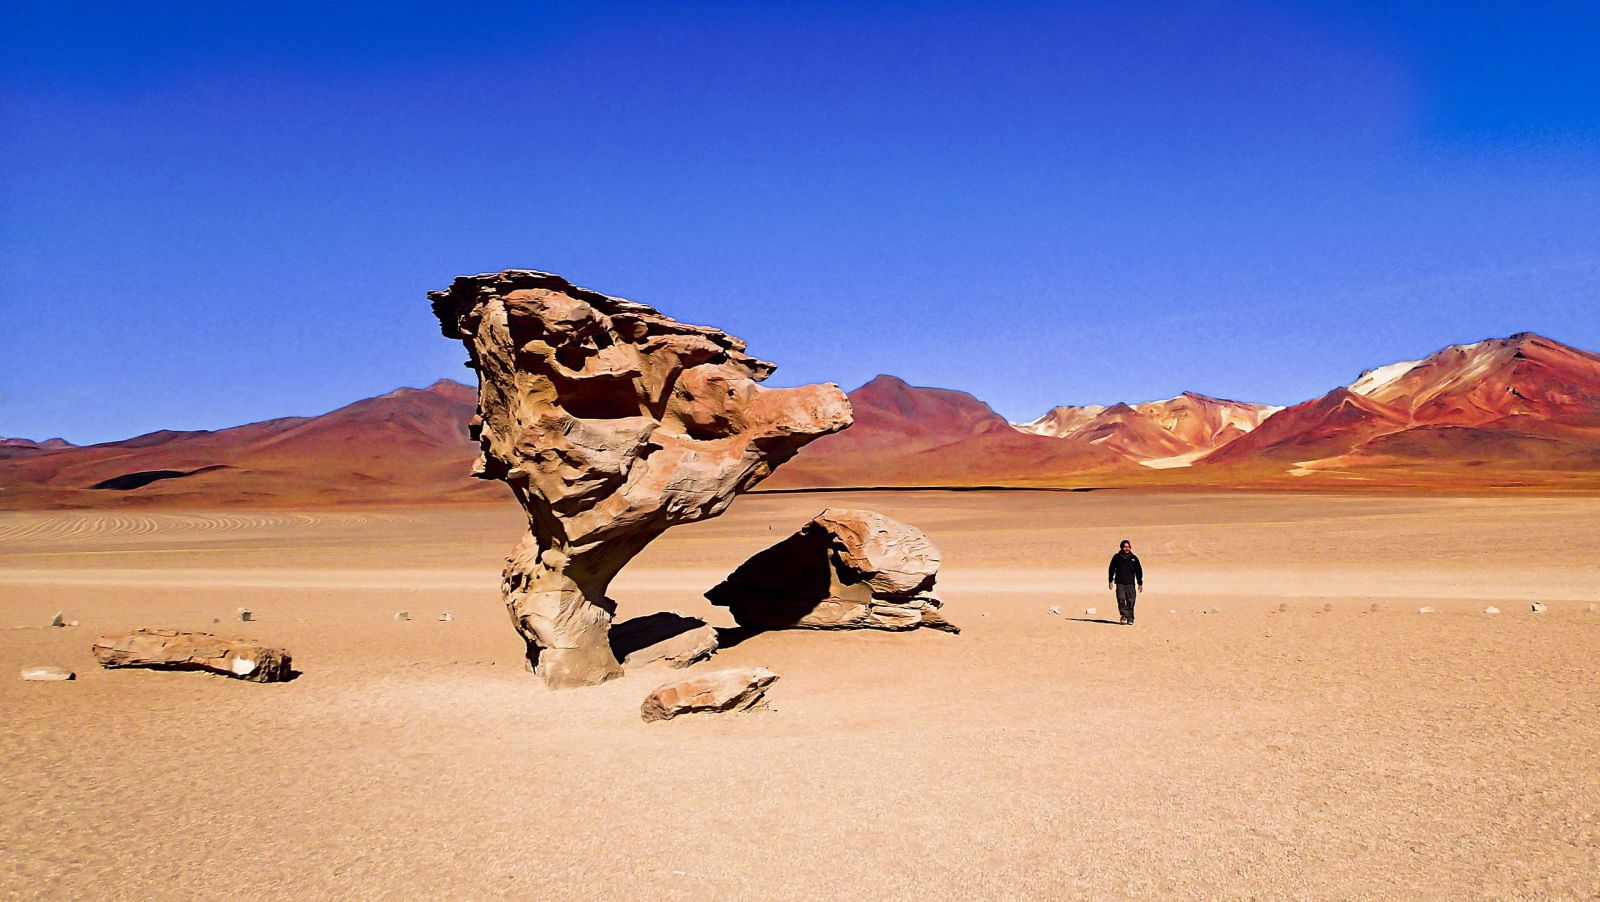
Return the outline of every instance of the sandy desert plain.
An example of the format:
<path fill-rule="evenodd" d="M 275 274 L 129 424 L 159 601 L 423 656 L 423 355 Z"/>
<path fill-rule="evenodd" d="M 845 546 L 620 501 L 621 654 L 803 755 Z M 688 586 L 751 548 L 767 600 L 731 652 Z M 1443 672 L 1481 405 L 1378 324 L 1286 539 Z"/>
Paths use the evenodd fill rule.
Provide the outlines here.
<path fill-rule="evenodd" d="M 0 893 L 21 898 L 545 897 L 722 898 L 1183 897 L 1338 898 L 1594 897 L 1600 894 L 1600 616 L 1587 608 L 1600 599 L 1600 508 L 1592 497 L 1311 494 L 1111 490 L 770 493 L 742 497 L 724 517 L 671 530 L 621 573 L 613 592 L 624 618 L 667 608 L 732 623 L 700 595 L 738 564 L 827 506 L 871 508 L 923 528 L 944 552 L 939 588 L 963 634 L 768 631 L 720 652 L 715 666 L 762 664 L 780 673 L 765 710 L 644 724 L 639 700 L 678 671 L 647 669 L 595 688 L 552 692 L 528 674 L 496 587 L 502 559 L 523 528 L 514 502 L 313 511 L 0 512 L 0 774 Z M 287 684 L 250 684 L 197 673 L 99 669 L 88 650 L 98 633 L 141 626 L 212 630 L 287 646 L 301 675 Z M 1150 574 L 1134 629 L 1107 624 L 1104 563 L 1122 536 L 1131 537 Z M 52 662 L 78 671 L 75 683 L 22 683 L 18 668 Z M 45 627 L 57 609 L 80 626 Z"/>

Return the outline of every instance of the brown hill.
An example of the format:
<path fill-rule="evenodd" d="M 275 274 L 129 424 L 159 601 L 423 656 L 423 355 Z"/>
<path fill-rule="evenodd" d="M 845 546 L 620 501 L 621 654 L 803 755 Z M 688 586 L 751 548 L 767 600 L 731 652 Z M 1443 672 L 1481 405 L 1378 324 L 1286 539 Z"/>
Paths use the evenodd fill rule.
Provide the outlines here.
<path fill-rule="evenodd" d="M 0 469 L 0 507 L 98 507 L 112 505 L 161 503 L 203 507 L 248 504 L 291 506 L 402 501 L 412 502 L 497 497 L 496 488 L 468 477 L 477 448 L 465 435 L 465 425 L 475 409 L 476 391 L 457 382 L 442 380 L 425 389 L 402 389 L 358 402 L 320 416 L 281 418 L 214 431 L 160 431 L 125 440 L 10 459 Z"/>
<path fill-rule="evenodd" d="M 1254 430 L 1264 418 L 1279 409 L 1267 405 L 1224 400 L 1187 391 L 1174 398 L 1130 406 L 1122 402 L 1106 408 L 1098 405 L 1057 407 L 1038 419 L 1014 428 L 1039 435 L 1077 439 L 1111 449 L 1133 460 L 1158 467 L 1186 466 L 1190 460 Z"/>
<path fill-rule="evenodd" d="M 1193 449 L 1209 451 L 1253 431 L 1267 418 L 1283 408 L 1263 404 L 1222 399 L 1187 391 L 1174 398 L 1135 405 L 1136 409 L 1154 419 L 1160 426 L 1180 439 Z"/>
<path fill-rule="evenodd" d="M 36 456 L 40 454 L 71 448 L 73 445 L 60 438 L 53 438 L 42 441 L 36 441 L 24 438 L 0 438 L 0 461 L 22 459 Z"/>
<path fill-rule="evenodd" d="M 1064 440 L 1019 432 L 987 405 L 967 393 L 943 389 L 914 387 L 893 376 L 879 376 L 849 394 L 855 414 L 855 424 L 843 432 L 816 440 L 763 484 L 763 488 L 874 486 L 1068 485 L 1099 481 L 1139 469 L 1120 454 L 1076 439 Z"/>

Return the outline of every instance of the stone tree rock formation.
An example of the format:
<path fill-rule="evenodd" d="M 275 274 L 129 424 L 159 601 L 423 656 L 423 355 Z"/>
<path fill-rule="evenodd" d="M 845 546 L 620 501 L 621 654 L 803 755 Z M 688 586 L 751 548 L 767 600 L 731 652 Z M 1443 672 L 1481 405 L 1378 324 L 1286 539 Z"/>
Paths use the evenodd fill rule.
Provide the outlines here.
<path fill-rule="evenodd" d="M 715 604 L 727 607 L 741 626 L 757 629 L 785 628 L 910 630 L 920 627 L 959 632 L 941 613 L 942 602 L 932 594 L 941 554 L 921 530 L 871 511 L 827 508 L 790 537 L 753 556 L 705 596 Z"/>
<path fill-rule="evenodd" d="M 831 384 L 769 390 L 758 386 L 776 367 L 745 354 L 745 343 L 716 329 L 680 323 L 648 306 L 579 288 L 559 276 L 525 269 L 457 278 L 449 288 L 429 295 L 445 336 L 462 340 L 479 378 L 478 412 L 469 428 L 483 449 L 473 475 L 505 481 L 526 512 L 530 532 L 511 552 L 501 585 L 512 619 L 526 641 L 533 670 L 552 688 L 594 685 L 621 674 L 607 637 L 615 606 L 604 594 L 617 571 L 668 527 L 716 516 L 811 440 L 849 426 L 851 409 L 841 389 Z"/>

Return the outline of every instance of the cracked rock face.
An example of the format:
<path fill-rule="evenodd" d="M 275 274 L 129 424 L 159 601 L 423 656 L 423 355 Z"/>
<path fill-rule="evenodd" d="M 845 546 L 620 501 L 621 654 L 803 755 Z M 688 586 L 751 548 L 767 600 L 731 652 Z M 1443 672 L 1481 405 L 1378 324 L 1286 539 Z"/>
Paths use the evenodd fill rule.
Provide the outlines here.
<path fill-rule="evenodd" d="M 921 530 L 871 511 L 827 508 L 790 537 L 750 558 L 705 596 L 715 604 L 727 607 L 741 626 L 757 629 L 791 628 L 908 630 L 923 627 L 959 632 L 942 614 L 942 603 L 932 592 L 941 558 L 938 550 Z"/>
<path fill-rule="evenodd" d="M 502 588 L 513 621 L 527 642 L 529 661 L 548 685 L 556 688 L 597 684 L 621 674 L 607 638 L 614 606 L 604 595 L 614 575 L 648 543 L 671 526 L 714 517 L 812 440 L 849 426 L 852 412 L 842 390 L 831 384 L 772 390 L 758 385 L 775 367 L 745 353 L 745 343 L 717 329 L 680 323 L 650 307 L 577 287 L 561 277 L 531 270 L 458 277 L 449 288 L 429 295 L 445 336 L 463 341 L 479 380 L 478 413 L 469 428 L 483 450 L 473 475 L 505 481 L 528 515 L 529 533 L 510 554 Z"/>

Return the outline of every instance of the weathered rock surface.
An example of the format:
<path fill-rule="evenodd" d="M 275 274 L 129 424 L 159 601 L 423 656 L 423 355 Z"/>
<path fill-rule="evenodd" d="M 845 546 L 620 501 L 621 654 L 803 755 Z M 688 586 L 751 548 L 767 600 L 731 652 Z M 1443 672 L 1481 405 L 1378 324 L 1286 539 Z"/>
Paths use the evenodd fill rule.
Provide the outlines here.
<path fill-rule="evenodd" d="M 659 662 L 673 668 L 683 668 L 708 659 L 719 649 L 717 630 L 700 619 L 671 612 L 662 612 L 613 624 L 610 637 L 613 652 L 627 671 Z"/>
<path fill-rule="evenodd" d="M 75 673 L 67 668 L 51 665 L 46 666 L 24 667 L 20 674 L 22 681 L 66 681 L 75 680 Z"/>
<path fill-rule="evenodd" d="M 291 658 L 287 651 L 246 640 L 235 640 L 204 633 L 160 629 L 156 630 L 142 629 L 124 633 L 101 636 L 91 648 L 99 663 L 108 668 L 131 667 L 207 671 L 254 682 L 275 682 L 288 680 L 291 675 Z"/>
<path fill-rule="evenodd" d="M 778 628 L 907 630 L 922 627 L 959 632 L 941 613 L 942 603 L 932 592 L 940 561 L 939 551 L 921 531 L 872 511 L 827 508 L 790 537 L 750 558 L 705 596 L 715 604 L 727 607 L 741 626 L 765 629 Z"/>
<path fill-rule="evenodd" d="M 747 710 L 764 700 L 765 689 L 778 679 L 778 675 L 762 666 L 720 671 L 662 685 L 648 695 L 641 706 L 641 718 L 647 722 L 672 719 L 682 714 Z"/>
<path fill-rule="evenodd" d="M 607 637 L 615 606 L 604 594 L 619 569 L 670 526 L 713 517 L 814 439 L 850 425 L 850 406 L 841 389 L 831 384 L 772 390 L 758 386 L 775 368 L 745 353 L 745 343 L 716 329 L 680 323 L 648 306 L 583 289 L 554 274 L 521 270 L 456 278 L 449 288 L 429 295 L 445 336 L 462 340 L 479 379 L 478 412 L 468 428 L 482 450 L 473 475 L 505 481 L 527 513 L 529 533 L 510 555 L 501 585 L 513 622 L 526 641 L 533 670 L 551 687 L 590 686 L 621 674 Z"/>

